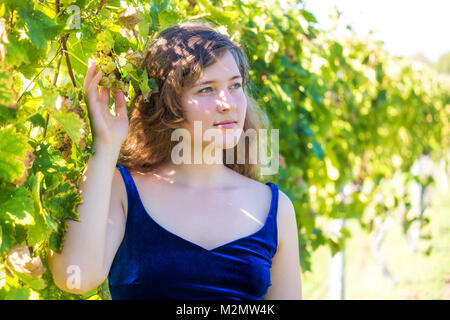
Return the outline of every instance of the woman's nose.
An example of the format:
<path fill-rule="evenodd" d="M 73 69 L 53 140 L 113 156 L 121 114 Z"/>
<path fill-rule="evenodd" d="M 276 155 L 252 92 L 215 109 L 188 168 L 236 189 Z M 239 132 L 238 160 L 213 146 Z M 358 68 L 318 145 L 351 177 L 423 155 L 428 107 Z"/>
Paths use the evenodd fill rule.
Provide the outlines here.
<path fill-rule="evenodd" d="M 218 109 L 223 110 L 230 109 L 234 107 L 234 103 L 232 95 L 227 91 L 229 90 L 221 90 L 219 94 L 219 97 L 217 101 L 218 107 Z"/>

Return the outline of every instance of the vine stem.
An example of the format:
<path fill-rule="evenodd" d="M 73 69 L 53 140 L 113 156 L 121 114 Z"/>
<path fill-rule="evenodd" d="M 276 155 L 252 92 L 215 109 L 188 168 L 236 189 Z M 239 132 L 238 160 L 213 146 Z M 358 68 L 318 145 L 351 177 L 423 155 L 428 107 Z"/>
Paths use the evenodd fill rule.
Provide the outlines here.
<path fill-rule="evenodd" d="M 77 87 L 76 82 L 74 77 L 68 52 L 66 43 L 69 36 L 69 34 L 67 34 L 61 38 L 60 41 L 61 46 L 63 51 L 64 51 L 65 58 L 69 74 L 73 87 L 75 88 Z"/>
<path fill-rule="evenodd" d="M 105 4 L 106 4 L 107 0 L 100 0 L 100 1 L 97 8 L 95 12 L 95 15 L 97 15 Z"/>
<path fill-rule="evenodd" d="M 14 10 L 11 10 L 9 19 L 9 23 L 7 24 L 9 24 L 9 28 L 12 29 L 13 20 L 14 16 Z"/>

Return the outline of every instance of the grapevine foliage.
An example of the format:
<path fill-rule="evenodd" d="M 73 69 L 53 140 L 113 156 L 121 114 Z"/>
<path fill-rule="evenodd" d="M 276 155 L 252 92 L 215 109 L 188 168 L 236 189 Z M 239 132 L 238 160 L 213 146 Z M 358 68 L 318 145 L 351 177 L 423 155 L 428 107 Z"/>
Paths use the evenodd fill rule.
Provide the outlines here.
<path fill-rule="evenodd" d="M 147 94 L 158 89 L 141 64 L 146 45 L 158 32 L 179 22 L 197 19 L 214 23 L 218 31 L 225 33 L 244 48 L 249 58 L 251 73 L 250 92 L 266 112 L 272 128 L 280 128 L 280 175 L 270 177 L 293 201 L 298 219 L 302 270 L 311 270 L 309 254 L 323 244 L 335 251 L 339 250 L 349 233 L 344 229 L 339 237 L 327 233 L 324 221 L 337 218 L 355 218 L 370 231 L 373 222 L 395 206 L 409 201 L 405 195 L 384 191 L 387 201 L 381 204 L 374 200 L 383 179 L 389 179 L 398 170 L 411 180 L 410 168 L 420 154 L 427 154 L 437 159 L 446 155 L 442 151 L 449 146 L 450 97 L 448 87 L 427 69 L 416 67 L 404 59 L 390 56 L 379 42 L 354 36 L 339 37 L 331 30 L 317 30 L 315 16 L 290 2 L 288 8 L 282 9 L 277 1 L 227 1 L 187 0 L 117 1 L 56 0 L 52 2 L 25 0 L 5 0 L 0 6 L 0 299 L 78 299 L 93 296 L 95 290 L 82 297 L 61 291 L 54 284 L 48 266 L 49 251 L 61 252 L 68 220 L 79 220 L 76 207 L 83 201 L 77 187 L 88 158 L 92 155 L 92 136 L 82 86 L 90 57 L 95 59 L 103 75 L 101 84 L 109 88 L 119 88 L 126 92 L 130 101 L 140 91 Z M 342 201 L 342 188 L 349 183 L 357 188 L 346 201 Z M 405 229 L 414 217 L 405 217 Z"/>

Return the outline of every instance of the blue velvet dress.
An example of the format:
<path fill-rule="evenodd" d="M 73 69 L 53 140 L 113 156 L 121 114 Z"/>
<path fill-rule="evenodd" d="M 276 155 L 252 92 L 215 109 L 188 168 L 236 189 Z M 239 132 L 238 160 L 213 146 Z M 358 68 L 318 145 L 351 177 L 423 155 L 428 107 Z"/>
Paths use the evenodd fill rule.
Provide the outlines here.
<path fill-rule="evenodd" d="M 108 283 L 113 300 L 143 299 L 154 300 L 262 300 L 271 284 L 270 277 L 270 270 L 277 247 L 277 227 L 278 187 L 270 182 L 265 183 L 272 189 L 272 197 L 270 211 L 262 228 L 250 235 L 209 250 L 182 238 L 167 230 L 152 219 L 143 206 L 131 174 L 125 167 L 117 165 L 125 182 L 128 202 L 128 211 L 124 238 L 117 251 L 108 275 Z"/>

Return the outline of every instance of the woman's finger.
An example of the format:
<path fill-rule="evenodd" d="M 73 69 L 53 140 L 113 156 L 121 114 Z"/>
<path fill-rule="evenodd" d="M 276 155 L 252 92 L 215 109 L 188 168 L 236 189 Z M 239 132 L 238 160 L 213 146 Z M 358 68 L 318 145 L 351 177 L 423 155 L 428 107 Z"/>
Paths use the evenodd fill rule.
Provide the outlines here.
<path fill-rule="evenodd" d="M 124 93 L 119 89 L 115 89 L 113 95 L 114 93 L 115 112 L 118 117 L 126 116 L 127 114 L 126 102 Z"/>
<path fill-rule="evenodd" d="M 103 74 L 102 71 L 99 71 L 93 78 L 87 91 L 88 96 L 92 99 L 97 100 L 98 98 L 98 85 L 101 79 Z"/>
<path fill-rule="evenodd" d="M 84 87 L 85 91 L 88 91 L 90 84 L 91 81 L 95 74 L 95 62 L 93 59 L 89 59 L 88 70 L 85 79 L 84 83 Z"/>
<path fill-rule="evenodd" d="M 101 105 L 106 107 L 105 110 L 101 110 L 104 111 L 109 110 L 110 93 L 110 89 L 108 89 L 103 86 L 100 87 L 99 101 L 101 104 Z"/>

